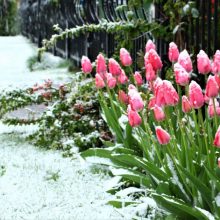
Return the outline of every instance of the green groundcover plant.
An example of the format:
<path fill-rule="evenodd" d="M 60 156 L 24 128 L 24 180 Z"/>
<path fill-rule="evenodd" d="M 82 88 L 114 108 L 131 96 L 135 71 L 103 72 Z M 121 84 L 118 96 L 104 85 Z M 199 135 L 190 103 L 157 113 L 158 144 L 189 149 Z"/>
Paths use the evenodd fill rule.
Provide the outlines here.
<path fill-rule="evenodd" d="M 208 57 L 202 49 L 197 56 L 197 67 L 199 74 L 203 75 L 206 80 L 206 86 L 203 90 L 197 82 L 192 80 L 193 70 L 192 61 L 186 49 L 179 53 L 176 43 L 170 43 L 169 52 L 169 59 L 172 64 L 172 69 L 175 80 L 171 81 L 161 79 L 158 75 L 163 65 L 153 42 L 149 40 L 146 45 L 144 60 L 145 65 L 141 71 L 133 73 L 132 66 L 132 60 L 128 51 L 122 47 L 120 51 L 120 64 L 113 58 L 107 59 L 102 54 L 98 55 L 95 67 L 86 56 L 82 58 L 82 70 L 87 75 L 95 68 L 95 83 L 103 116 L 115 138 L 112 144 L 107 143 L 108 147 L 103 149 L 93 148 L 81 153 L 86 158 L 94 156 L 104 158 L 100 163 L 108 165 L 110 160 L 116 171 L 112 173 L 135 185 L 144 187 L 158 204 L 170 213 L 175 219 L 220 219 L 220 165 L 219 160 L 220 134 L 219 121 L 220 111 L 219 102 L 220 80 L 219 76 L 220 70 L 220 51 L 216 51 L 212 61 Z"/>

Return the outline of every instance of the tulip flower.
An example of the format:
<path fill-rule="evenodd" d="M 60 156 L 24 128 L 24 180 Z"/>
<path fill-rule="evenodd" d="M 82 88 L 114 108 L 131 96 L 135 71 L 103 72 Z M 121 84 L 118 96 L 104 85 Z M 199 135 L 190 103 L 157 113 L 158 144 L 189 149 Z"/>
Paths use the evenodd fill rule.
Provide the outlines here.
<path fill-rule="evenodd" d="M 159 85 L 155 92 L 156 100 L 156 104 L 159 106 L 163 106 L 167 105 L 169 106 L 173 106 L 177 104 L 179 100 L 179 98 L 178 94 L 175 89 L 172 85 L 170 81 L 164 80 L 163 79 L 163 83 Z"/>
<path fill-rule="evenodd" d="M 211 72 L 211 63 L 209 58 L 207 54 L 202 50 L 200 50 L 199 54 L 197 56 L 197 66 L 199 73 L 204 74 L 209 74 L 207 73 Z"/>
<path fill-rule="evenodd" d="M 121 73 L 121 68 L 119 64 L 115 59 L 111 58 L 110 57 L 108 65 L 109 69 L 109 72 L 114 76 L 119 76 Z"/>
<path fill-rule="evenodd" d="M 128 78 L 125 73 L 124 70 L 121 70 L 121 72 L 119 76 L 118 75 L 117 79 L 120 84 L 124 84 L 128 82 Z"/>
<path fill-rule="evenodd" d="M 150 99 L 148 105 L 148 109 L 153 109 L 155 107 L 156 103 L 156 99 L 157 98 L 153 97 L 151 98 Z"/>
<path fill-rule="evenodd" d="M 170 136 L 168 132 L 161 128 L 161 126 L 157 126 L 156 129 L 156 135 L 159 143 L 163 145 L 165 145 L 169 143 L 170 141 Z"/>
<path fill-rule="evenodd" d="M 134 89 L 130 89 L 128 93 L 129 99 L 129 103 L 132 109 L 136 111 L 139 111 L 143 109 L 144 105 L 143 101 L 138 91 Z"/>
<path fill-rule="evenodd" d="M 174 65 L 174 70 L 176 83 L 182 86 L 184 86 L 190 83 L 189 82 L 190 77 L 188 72 L 178 63 L 177 63 L 175 64 Z"/>
<path fill-rule="evenodd" d="M 91 73 L 92 71 L 92 66 L 91 62 L 89 58 L 85 56 L 82 56 L 81 62 L 82 70 L 85 74 Z"/>
<path fill-rule="evenodd" d="M 142 121 L 141 122 L 141 118 L 137 112 L 132 109 L 130 105 L 129 104 L 127 112 L 128 116 L 129 124 L 133 127 L 139 126 L 140 125 Z"/>
<path fill-rule="evenodd" d="M 220 110 L 219 103 L 215 98 L 213 103 L 213 101 L 212 98 L 209 102 L 208 109 L 208 114 L 210 118 L 214 117 L 216 115 L 220 116 Z M 215 103 L 215 107 L 214 105 Z"/>
<path fill-rule="evenodd" d="M 186 113 L 190 112 L 192 108 L 191 107 L 190 101 L 188 99 L 185 95 L 183 96 L 182 97 L 182 110 L 185 114 Z"/>
<path fill-rule="evenodd" d="M 217 74 L 215 74 L 215 81 L 217 82 L 219 89 L 220 92 L 220 76 Z"/>
<path fill-rule="evenodd" d="M 165 114 L 162 108 L 156 105 L 155 106 L 153 109 L 154 113 L 154 117 L 156 121 L 163 121 L 165 118 Z"/>
<path fill-rule="evenodd" d="M 213 98 L 217 96 L 218 95 L 219 87 L 215 79 L 215 76 L 210 75 L 208 78 L 206 86 L 205 95 L 210 98 Z"/>
<path fill-rule="evenodd" d="M 145 53 L 149 52 L 150 50 L 151 49 L 156 50 L 156 46 L 155 45 L 152 41 L 152 40 L 149 39 L 146 44 L 145 49 Z"/>
<path fill-rule="evenodd" d="M 130 66 L 132 63 L 132 59 L 129 52 L 124 48 L 121 48 L 120 51 L 120 60 L 123 66 Z"/>
<path fill-rule="evenodd" d="M 100 74 L 101 75 L 105 73 L 106 73 L 107 70 L 106 63 L 104 56 L 101 54 L 100 53 L 97 57 L 96 64 L 96 72 Z"/>
<path fill-rule="evenodd" d="M 127 94 L 122 90 L 119 90 L 118 94 L 118 98 L 121 103 L 128 104 L 129 102 L 129 98 Z"/>
<path fill-rule="evenodd" d="M 193 108 L 197 109 L 201 108 L 204 104 L 204 98 L 201 87 L 194 81 L 192 80 L 189 86 L 189 97 L 190 103 L 192 107 Z"/>
<path fill-rule="evenodd" d="M 177 62 L 179 55 L 179 51 L 177 45 L 173 42 L 172 41 L 169 45 L 169 50 L 168 55 L 170 62 Z"/>
<path fill-rule="evenodd" d="M 134 78 L 137 85 L 140 86 L 143 84 L 143 80 L 141 75 L 140 72 L 136 71 L 134 75 Z"/>
<path fill-rule="evenodd" d="M 220 127 L 219 125 L 217 132 L 216 131 L 214 142 L 213 141 L 214 146 L 215 146 L 219 148 L 220 146 Z"/>
<path fill-rule="evenodd" d="M 212 73 L 215 74 L 219 74 L 220 72 L 220 50 L 217 50 L 214 56 L 213 60 L 212 69 Z"/>
<path fill-rule="evenodd" d="M 192 70 L 192 62 L 188 53 L 186 50 L 183 50 L 179 55 L 178 59 L 178 63 L 188 72 L 191 72 Z"/>
<path fill-rule="evenodd" d="M 107 76 L 107 84 L 110 89 L 112 89 L 116 86 L 117 80 L 116 82 L 116 78 L 113 77 L 111 73 L 108 73 Z"/>
<path fill-rule="evenodd" d="M 155 71 L 150 63 L 147 63 L 146 67 L 145 65 L 146 73 L 146 80 L 149 81 L 154 81 L 157 77 L 157 76 Z"/>
<path fill-rule="evenodd" d="M 149 52 L 146 53 L 144 58 L 145 60 L 145 64 L 150 63 L 155 71 L 159 70 L 161 69 L 163 65 L 160 57 L 154 49 L 150 49 Z"/>
<path fill-rule="evenodd" d="M 100 75 L 100 74 L 97 73 L 95 76 L 95 82 L 96 88 L 100 89 L 104 87 L 105 87 L 105 83 L 103 79 Z"/>

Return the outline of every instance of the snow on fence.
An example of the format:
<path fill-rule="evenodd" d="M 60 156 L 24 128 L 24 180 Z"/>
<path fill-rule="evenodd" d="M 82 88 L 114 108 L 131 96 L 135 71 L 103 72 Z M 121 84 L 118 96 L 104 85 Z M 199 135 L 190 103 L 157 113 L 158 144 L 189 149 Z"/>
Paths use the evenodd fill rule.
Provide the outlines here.
<path fill-rule="evenodd" d="M 43 39 L 49 39 L 54 34 L 53 25 L 58 24 L 63 29 L 94 23 L 97 24 L 103 19 L 109 21 L 128 20 L 126 8 L 121 7 L 121 10 L 115 10 L 120 6 L 128 4 L 128 0 L 56 0 L 21 0 L 20 9 L 22 25 L 21 24 L 22 34 L 28 37 L 40 47 Z M 185 23 L 182 33 L 184 45 L 181 47 L 186 47 L 188 51 L 197 54 L 200 49 L 207 51 L 208 55 L 213 55 L 214 51 L 220 47 L 220 40 L 218 32 L 220 29 L 220 23 L 218 21 L 220 6 L 220 1 L 216 0 L 194 0 L 197 9 L 199 13 L 197 18 L 189 16 L 180 21 Z M 58 41 L 53 50 L 53 54 L 74 60 L 76 65 L 80 65 L 80 60 L 82 55 L 87 55 L 94 61 L 99 52 L 103 50 L 109 57 L 113 54 L 117 43 L 113 35 L 104 32 L 100 33 L 90 33 L 73 38 L 69 37 L 65 37 L 62 41 Z M 169 19 L 163 12 L 163 7 L 167 0 L 159 0 L 155 5 L 155 9 L 152 18 L 164 25 L 169 25 Z M 140 37 L 134 38 L 133 57 L 135 61 L 137 52 L 141 49 L 144 50 L 146 40 L 150 37 L 149 33 L 142 33 Z M 166 59 L 168 44 L 164 39 L 156 39 L 158 52 L 163 59 Z M 136 18 L 140 18 L 150 22 L 149 15 L 149 11 L 144 8 L 139 9 L 134 7 L 133 11 Z"/>

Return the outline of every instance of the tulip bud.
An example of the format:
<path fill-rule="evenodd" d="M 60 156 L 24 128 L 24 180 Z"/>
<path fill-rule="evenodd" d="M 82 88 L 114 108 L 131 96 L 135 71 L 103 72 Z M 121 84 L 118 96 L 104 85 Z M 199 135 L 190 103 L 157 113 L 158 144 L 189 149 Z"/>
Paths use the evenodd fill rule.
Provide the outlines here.
<path fill-rule="evenodd" d="M 199 54 L 197 56 L 197 66 L 199 73 L 204 74 L 208 74 L 211 70 L 211 63 L 206 53 L 202 50 L 200 50 Z"/>
<path fill-rule="evenodd" d="M 170 62 L 177 62 L 179 55 L 179 51 L 177 45 L 173 42 L 172 41 L 169 45 L 169 50 L 168 55 Z"/>
<path fill-rule="evenodd" d="M 120 51 L 120 60 L 123 66 L 130 66 L 132 63 L 132 59 L 129 52 L 124 48 L 121 48 Z"/>
<path fill-rule="evenodd" d="M 82 56 L 81 62 L 82 70 L 85 74 L 91 73 L 92 71 L 92 66 L 91 62 L 89 58 L 85 56 Z"/>
<path fill-rule="evenodd" d="M 121 68 L 119 64 L 115 59 L 111 58 L 110 57 L 108 65 L 109 69 L 109 72 L 114 76 L 119 76 L 121 73 Z"/>
<path fill-rule="evenodd" d="M 124 70 L 121 70 L 121 72 L 119 76 L 118 75 L 117 79 L 120 84 L 124 84 L 128 82 L 128 78 L 125 73 Z"/>
<path fill-rule="evenodd" d="M 215 74 L 219 74 L 220 72 L 220 50 L 217 50 L 214 56 L 213 60 L 212 69 L 212 73 Z"/>
<path fill-rule="evenodd" d="M 194 81 L 192 80 L 189 86 L 189 97 L 190 103 L 192 107 L 193 108 L 197 109 L 202 107 L 204 104 L 204 98 L 201 87 Z"/>
<path fill-rule="evenodd" d="M 187 97 L 185 96 L 186 95 L 182 96 L 182 111 L 185 113 L 187 113 L 191 111 L 191 105 Z"/>
<path fill-rule="evenodd" d="M 141 75 L 137 70 L 134 75 L 134 78 L 137 85 L 140 86 L 143 84 L 143 80 Z"/>
<path fill-rule="evenodd" d="M 104 87 L 105 87 L 105 83 L 103 79 L 100 75 L 100 74 L 97 73 L 95 76 L 95 82 L 96 88 L 100 89 Z"/>
<path fill-rule="evenodd" d="M 109 73 L 107 75 L 107 84 L 110 89 L 113 89 L 116 85 L 117 81 L 116 80 L 112 75 L 113 74 Z"/>
<path fill-rule="evenodd" d="M 118 97 L 119 101 L 125 104 L 128 104 L 129 102 L 129 98 L 127 94 L 122 90 L 119 90 Z"/>
<path fill-rule="evenodd" d="M 178 59 L 178 63 L 188 72 L 191 72 L 192 70 L 192 62 L 190 57 L 187 51 L 185 50 L 183 50 L 179 55 Z"/>
<path fill-rule="evenodd" d="M 101 54 L 100 53 L 97 57 L 96 64 L 96 72 L 102 75 L 102 74 L 106 73 L 107 70 L 106 63 L 104 56 Z"/>
<path fill-rule="evenodd" d="M 213 141 L 214 146 L 215 146 L 219 148 L 220 148 L 220 127 L 219 125 L 217 132 L 216 131 L 214 142 Z"/>
<path fill-rule="evenodd" d="M 139 126 L 141 123 L 141 118 L 137 112 L 133 110 L 132 109 L 130 105 L 128 107 L 127 113 L 128 111 L 128 116 L 129 124 L 133 127 Z"/>
<path fill-rule="evenodd" d="M 156 46 L 155 45 L 152 41 L 152 40 L 149 39 L 146 44 L 145 49 L 145 53 L 149 52 L 150 50 L 151 49 L 156 50 Z"/>
<path fill-rule="evenodd" d="M 165 114 L 162 108 L 156 105 L 155 106 L 153 109 L 154 113 L 154 117 L 156 121 L 163 121 L 165 118 Z"/>
<path fill-rule="evenodd" d="M 161 128 L 161 126 L 157 126 L 156 129 L 156 135 L 159 143 L 163 145 L 165 145 L 169 143 L 170 141 L 170 136 L 168 132 Z"/>
<path fill-rule="evenodd" d="M 189 77 L 190 77 L 188 72 L 178 63 L 177 62 L 174 66 L 174 70 L 176 83 L 182 86 L 188 85 L 189 83 Z"/>
<path fill-rule="evenodd" d="M 217 96 L 218 95 L 219 87 L 215 79 L 215 76 L 210 75 L 208 78 L 206 87 L 205 94 L 208 97 L 213 98 Z"/>

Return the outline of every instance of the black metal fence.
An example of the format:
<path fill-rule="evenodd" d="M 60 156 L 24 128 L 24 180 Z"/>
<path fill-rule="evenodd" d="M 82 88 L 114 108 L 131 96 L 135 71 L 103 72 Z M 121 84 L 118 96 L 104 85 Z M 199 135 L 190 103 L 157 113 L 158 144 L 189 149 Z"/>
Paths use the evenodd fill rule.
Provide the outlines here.
<path fill-rule="evenodd" d="M 59 0 L 59 5 L 53 0 L 21 0 L 20 10 L 22 23 L 21 27 L 22 33 L 40 46 L 43 39 L 48 39 L 54 34 L 53 27 L 54 24 L 58 24 L 63 29 L 79 26 L 84 24 L 97 23 L 103 18 L 109 21 L 128 20 L 126 9 L 116 10 L 116 7 L 121 5 L 128 4 L 128 0 Z M 220 4 L 219 0 L 195 0 L 197 8 L 199 12 L 199 17 L 195 19 L 191 16 L 184 18 L 184 22 L 187 24 L 184 29 L 183 36 L 184 46 L 191 52 L 198 53 L 199 49 L 204 49 L 209 55 L 213 55 L 214 51 L 220 47 L 220 37 L 218 32 L 220 29 L 218 20 L 220 11 Z M 113 54 L 116 44 L 113 34 L 102 33 L 91 33 L 77 37 L 71 38 L 68 37 L 58 42 L 53 49 L 54 54 L 74 60 L 78 66 L 82 55 L 88 55 L 93 61 L 100 50 L 110 56 Z M 138 50 L 144 50 L 145 44 L 150 35 L 143 33 L 140 36 L 133 40 L 134 48 L 132 53 L 135 60 Z M 155 20 L 164 23 L 169 22 L 169 17 L 165 16 L 163 12 L 163 5 L 166 0 L 161 0 L 155 7 Z M 156 42 L 159 54 L 165 59 L 168 47 L 168 42 L 165 42 L 164 39 L 156 39 Z M 137 18 L 141 18 L 147 21 L 149 18 L 149 12 L 144 8 L 133 8 L 134 14 Z"/>

